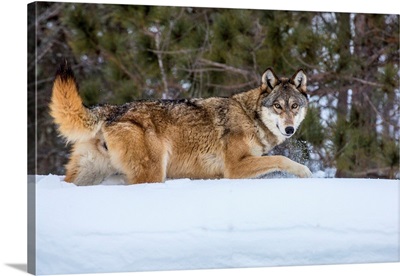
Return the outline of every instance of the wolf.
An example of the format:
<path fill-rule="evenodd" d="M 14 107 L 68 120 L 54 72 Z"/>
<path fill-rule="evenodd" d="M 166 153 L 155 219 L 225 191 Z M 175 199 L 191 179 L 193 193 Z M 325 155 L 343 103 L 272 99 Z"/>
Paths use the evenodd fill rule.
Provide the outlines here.
<path fill-rule="evenodd" d="M 296 132 L 307 113 L 308 99 L 306 87 L 307 78 L 303 70 L 299 69 L 291 78 L 278 78 L 272 68 L 268 68 L 262 75 L 260 85 L 254 89 L 234 94 L 228 97 L 194 98 L 175 100 L 140 100 L 120 105 L 104 104 L 87 107 L 83 103 L 74 74 L 67 62 L 63 62 L 57 71 L 54 81 L 49 109 L 60 134 L 73 146 L 66 168 L 65 181 L 80 185 L 95 185 L 115 174 L 122 175 L 126 184 L 151 183 L 158 183 L 177 178 L 206 179 L 228 178 L 233 179 L 256 178 L 274 171 L 284 171 L 298 177 L 311 177 L 311 172 L 307 167 L 284 156 L 265 156 L 270 150 L 290 137 Z"/>

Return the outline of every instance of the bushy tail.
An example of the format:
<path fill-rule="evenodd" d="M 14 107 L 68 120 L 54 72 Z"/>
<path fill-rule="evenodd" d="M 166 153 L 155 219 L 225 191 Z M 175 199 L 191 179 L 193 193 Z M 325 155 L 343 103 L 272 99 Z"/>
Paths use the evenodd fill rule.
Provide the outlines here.
<path fill-rule="evenodd" d="M 58 69 L 53 85 L 51 101 L 49 105 L 51 115 L 54 119 L 54 122 L 58 125 L 60 133 L 69 141 L 73 142 L 81 140 L 86 140 L 94 137 L 99 128 L 100 119 L 88 108 L 83 105 L 82 99 L 79 94 L 77 84 L 72 70 L 66 60 Z"/>

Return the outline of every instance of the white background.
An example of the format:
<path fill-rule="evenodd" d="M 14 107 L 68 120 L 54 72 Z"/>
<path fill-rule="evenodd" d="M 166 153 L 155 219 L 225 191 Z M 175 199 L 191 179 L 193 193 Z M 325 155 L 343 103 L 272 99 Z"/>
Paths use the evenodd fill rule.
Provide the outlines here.
<path fill-rule="evenodd" d="M 0 275 L 27 275 L 22 270 L 27 262 L 27 210 L 26 167 L 27 139 L 26 123 L 27 109 L 27 72 L 26 68 L 27 52 L 27 35 L 26 31 L 27 19 L 27 5 L 29 1 L 9 1 L 2 4 L 0 17 L 1 23 L 0 41 L 1 53 L 0 65 L 1 77 L 0 127 L 1 171 L 2 179 L 0 195 Z M 237 2 L 218 0 L 195 1 L 191 0 L 179 0 L 167 1 L 155 0 L 139 1 L 73 1 L 80 2 L 163 5 L 245 8 L 292 10 L 385 13 L 400 14 L 400 2 L 391 0 L 369 1 L 363 1 L 337 0 L 333 1 L 303 0 L 274 0 L 270 1 L 250 0 Z M 124 273 L 98 274 L 99 275 L 157 275 L 234 275 L 298 275 L 396 275 L 400 275 L 400 263 L 390 264 L 336 265 L 323 266 L 259 268 L 219 270 L 208 270 L 169 272 Z"/>

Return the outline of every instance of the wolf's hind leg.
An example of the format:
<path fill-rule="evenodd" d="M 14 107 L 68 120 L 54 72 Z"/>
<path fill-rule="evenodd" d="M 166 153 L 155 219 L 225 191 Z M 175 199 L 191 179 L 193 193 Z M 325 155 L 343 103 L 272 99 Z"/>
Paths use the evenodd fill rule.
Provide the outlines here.
<path fill-rule="evenodd" d="M 85 142 L 83 143 L 79 143 L 74 145 L 72 154 L 68 163 L 66 166 L 66 172 L 65 181 L 73 183 L 80 186 L 89 185 L 95 185 L 100 183 L 106 178 L 117 172 L 112 166 L 108 156 L 106 156 L 99 151 L 95 143 L 91 142 Z"/>
<path fill-rule="evenodd" d="M 162 140 L 151 127 L 140 126 L 128 122 L 126 123 L 119 123 L 115 125 L 107 127 L 105 134 L 112 164 L 120 171 L 125 174 L 128 184 L 151 183 L 164 182 L 166 178 L 167 156 L 165 145 Z"/>

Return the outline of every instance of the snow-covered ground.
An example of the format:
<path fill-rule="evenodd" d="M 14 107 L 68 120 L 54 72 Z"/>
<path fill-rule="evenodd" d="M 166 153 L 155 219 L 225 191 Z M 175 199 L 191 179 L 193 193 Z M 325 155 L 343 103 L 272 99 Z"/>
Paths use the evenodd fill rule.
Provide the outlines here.
<path fill-rule="evenodd" d="M 321 264 L 336 264 L 382 262 L 399 262 L 399 197 L 400 185 L 398 180 L 343 179 L 326 179 L 322 178 L 300 179 L 291 178 L 242 180 L 172 180 L 162 184 L 119 185 L 119 179 L 112 179 L 98 186 L 80 187 L 64 182 L 62 176 L 37 176 L 36 191 L 36 266 L 38 274 L 88 273 L 195 269 L 257 267 Z"/>

